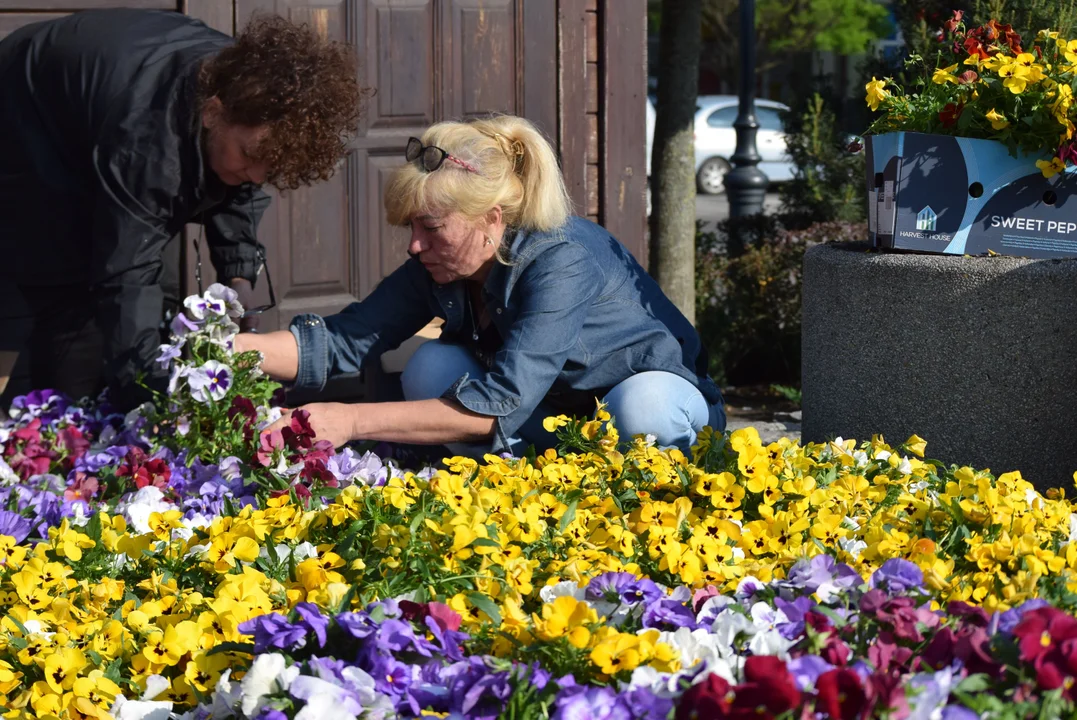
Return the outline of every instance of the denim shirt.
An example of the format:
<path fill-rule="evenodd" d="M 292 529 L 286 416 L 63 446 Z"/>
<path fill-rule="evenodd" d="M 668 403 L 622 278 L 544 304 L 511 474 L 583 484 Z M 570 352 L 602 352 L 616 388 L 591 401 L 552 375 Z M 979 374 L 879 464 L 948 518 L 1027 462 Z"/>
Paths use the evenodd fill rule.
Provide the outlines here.
<path fill-rule="evenodd" d="M 551 232 L 506 230 L 507 263 L 493 266 L 481 292 L 491 319 L 504 341 L 488 372 L 479 377 L 461 376 L 444 395 L 471 411 L 496 418 L 492 452 L 508 449 L 510 438 L 548 394 L 568 394 L 593 391 L 596 397 L 631 376 L 648 371 L 665 371 L 679 375 L 695 385 L 710 405 L 722 404 L 721 392 L 707 374 L 707 356 L 696 331 L 625 248 L 602 227 L 576 216 Z M 435 317 L 444 318 L 443 338 L 460 334 L 468 319 L 465 280 L 439 286 L 417 259 L 412 258 L 382 281 L 368 297 L 331 316 L 298 315 L 289 326 L 300 348 L 296 387 L 321 389 L 333 374 L 353 373 L 411 337 Z"/>

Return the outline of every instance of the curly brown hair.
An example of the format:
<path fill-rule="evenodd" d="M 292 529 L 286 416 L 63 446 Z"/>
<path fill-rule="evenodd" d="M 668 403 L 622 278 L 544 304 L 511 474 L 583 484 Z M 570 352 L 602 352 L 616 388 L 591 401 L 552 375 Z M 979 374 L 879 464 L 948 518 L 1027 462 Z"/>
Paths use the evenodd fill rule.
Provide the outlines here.
<path fill-rule="evenodd" d="M 257 158 L 268 163 L 268 182 L 281 190 L 294 189 L 328 179 L 348 149 L 349 140 L 356 131 L 361 111 L 361 101 L 370 91 L 359 87 L 357 54 L 349 44 L 326 39 L 305 24 L 296 24 L 278 15 L 256 15 L 230 46 L 202 64 L 199 75 L 199 104 L 215 96 L 222 103 L 226 122 L 251 127 L 268 126 L 268 133 L 256 150 Z"/>

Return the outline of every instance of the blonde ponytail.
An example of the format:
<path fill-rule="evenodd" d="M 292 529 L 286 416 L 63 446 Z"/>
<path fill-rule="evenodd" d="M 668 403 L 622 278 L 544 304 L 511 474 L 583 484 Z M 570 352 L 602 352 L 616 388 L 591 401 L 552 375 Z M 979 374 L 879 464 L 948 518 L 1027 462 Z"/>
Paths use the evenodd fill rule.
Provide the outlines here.
<path fill-rule="evenodd" d="M 423 144 L 440 147 L 467 165 L 446 162 L 436 172 L 428 173 L 411 162 L 396 170 L 388 182 L 385 192 L 385 205 L 389 223 L 403 226 L 415 215 L 433 209 L 459 212 L 470 218 L 479 219 L 495 206 L 500 206 L 507 226 L 525 230 L 549 231 L 564 225 L 571 212 L 571 204 L 555 154 L 550 144 L 529 121 L 515 116 L 498 116 L 469 122 L 443 122 L 430 127 L 421 138 Z"/>

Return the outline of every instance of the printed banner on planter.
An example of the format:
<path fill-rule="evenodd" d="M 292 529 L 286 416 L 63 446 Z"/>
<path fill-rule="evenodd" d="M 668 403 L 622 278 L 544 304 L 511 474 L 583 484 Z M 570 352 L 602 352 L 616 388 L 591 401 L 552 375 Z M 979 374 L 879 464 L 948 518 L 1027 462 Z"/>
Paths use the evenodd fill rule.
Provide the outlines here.
<path fill-rule="evenodd" d="M 1026 155 L 1011 156 L 1007 147 L 995 141 L 915 133 L 898 132 L 866 137 L 866 164 L 870 236 L 874 247 L 937 253 L 976 255 L 995 254 L 1035 258 L 1077 257 L 1077 177 L 1072 168 L 1047 179 L 1036 164 L 1038 158 Z"/>

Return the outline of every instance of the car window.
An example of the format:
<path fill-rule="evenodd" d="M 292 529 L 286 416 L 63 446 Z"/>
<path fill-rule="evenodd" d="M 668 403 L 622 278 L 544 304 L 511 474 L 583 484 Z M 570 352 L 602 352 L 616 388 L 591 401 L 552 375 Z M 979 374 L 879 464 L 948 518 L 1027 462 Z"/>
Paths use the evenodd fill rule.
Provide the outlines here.
<path fill-rule="evenodd" d="M 727 106 L 719 109 L 711 113 L 707 119 L 707 124 L 711 127 L 718 127 L 723 128 L 732 127 L 734 121 L 737 115 L 737 106 Z"/>
<path fill-rule="evenodd" d="M 773 108 L 757 106 L 757 117 L 761 130 L 770 130 L 782 132 L 784 128 L 779 112 Z"/>

